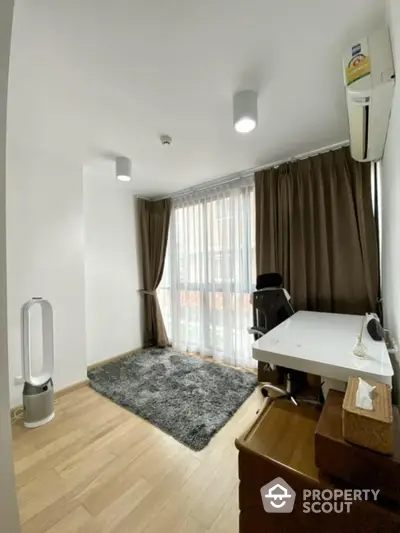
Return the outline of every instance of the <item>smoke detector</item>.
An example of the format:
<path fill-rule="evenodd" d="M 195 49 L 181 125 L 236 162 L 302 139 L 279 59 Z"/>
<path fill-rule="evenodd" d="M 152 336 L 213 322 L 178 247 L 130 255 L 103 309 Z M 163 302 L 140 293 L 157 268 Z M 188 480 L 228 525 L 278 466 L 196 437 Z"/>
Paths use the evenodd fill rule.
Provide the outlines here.
<path fill-rule="evenodd" d="M 160 138 L 162 145 L 166 146 L 170 146 L 172 143 L 172 138 L 168 135 L 161 135 Z"/>

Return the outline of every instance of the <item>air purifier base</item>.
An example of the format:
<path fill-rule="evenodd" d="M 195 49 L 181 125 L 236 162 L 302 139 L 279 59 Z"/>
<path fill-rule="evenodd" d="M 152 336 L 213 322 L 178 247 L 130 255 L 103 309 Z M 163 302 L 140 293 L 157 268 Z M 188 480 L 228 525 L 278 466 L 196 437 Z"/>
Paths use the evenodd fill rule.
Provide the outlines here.
<path fill-rule="evenodd" d="M 54 391 L 52 379 L 50 379 L 43 384 L 38 386 L 25 382 L 23 392 L 24 422 L 25 427 L 29 428 L 33 428 L 41 426 L 51 421 L 54 417 Z"/>
<path fill-rule="evenodd" d="M 24 426 L 27 428 L 36 428 L 44 425 L 54 419 L 55 413 L 53 412 L 50 416 L 45 419 L 42 420 L 37 422 L 28 422 L 24 421 Z"/>

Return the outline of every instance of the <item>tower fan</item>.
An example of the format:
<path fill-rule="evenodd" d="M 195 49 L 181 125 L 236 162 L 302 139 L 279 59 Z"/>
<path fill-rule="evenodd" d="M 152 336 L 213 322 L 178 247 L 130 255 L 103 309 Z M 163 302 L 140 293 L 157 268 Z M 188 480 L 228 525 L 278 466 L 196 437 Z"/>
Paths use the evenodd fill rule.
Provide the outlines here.
<path fill-rule="evenodd" d="M 53 311 L 50 302 L 41 298 L 33 298 L 25 303 L 21 309 L 22 341 L 22 368 L 24 383 L 23 393 L 24 425 L 28 428 L 33 428 L 41 426 L 51 421 L 54 417 L 54 391 L 52 378 L 54 366 L 53 321 Z M 31 336 L 30 317 L 31 311 L 34 305 L 40 305 L 42 316 L 42 336 L 43 364 L 41 372 L 38 376 L 33 376 L 32 371 Z"/>

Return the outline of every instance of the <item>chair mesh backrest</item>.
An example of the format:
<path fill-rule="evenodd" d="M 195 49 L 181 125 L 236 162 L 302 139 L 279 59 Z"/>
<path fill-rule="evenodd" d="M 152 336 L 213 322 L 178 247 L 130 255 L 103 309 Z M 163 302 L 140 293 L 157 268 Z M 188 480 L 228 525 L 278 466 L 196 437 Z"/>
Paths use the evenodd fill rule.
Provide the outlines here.
<path fill-rule="evenodd" d="M 287 293 L 281 288 L 270 288 L 253 292 L 253 319 L 255 328 L 263 328 L 265 332 L 268 332 L 283 322 L 292 315 L 295 313 L 287 297 Z"/>
<path fill-rule="evenodd" d="M 262 289 L 271 288 L 279 288 L 282 286 L 283 280 L 282 276 L 278 273 L 274 272 L 268 273 L 257 275 L 256 288 L 256 292 L 253 293 L 253 322 L 255 327 L 267 329 L 267 315 L 271 310 L 271 295 L 263 293 Z"/>
<path fill-rule="evenodd" d="M 270 329 L 276 325 L 268 324 L 267 316 L 270 315 L 271 317 L 278 308 L 279 293 L 274 294 L 261 290 L 253 293 L 253 316 L 254 326 L 261 328 Z"/>

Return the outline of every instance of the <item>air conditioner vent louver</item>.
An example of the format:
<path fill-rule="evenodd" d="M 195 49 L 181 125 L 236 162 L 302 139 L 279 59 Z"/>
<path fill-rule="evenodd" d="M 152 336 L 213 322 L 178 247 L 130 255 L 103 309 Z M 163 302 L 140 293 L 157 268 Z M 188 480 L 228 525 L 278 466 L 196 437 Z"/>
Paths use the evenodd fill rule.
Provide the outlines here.
<path fill-rule="evenodd" d="M 366 160 L 368 159 L 369 134 L 369 113 L 370 107 L 368 106 L 364 106 L 363 109 L 364 116 L 363 120 L 364 138 L 364 150 L 363 159 Z"/>

